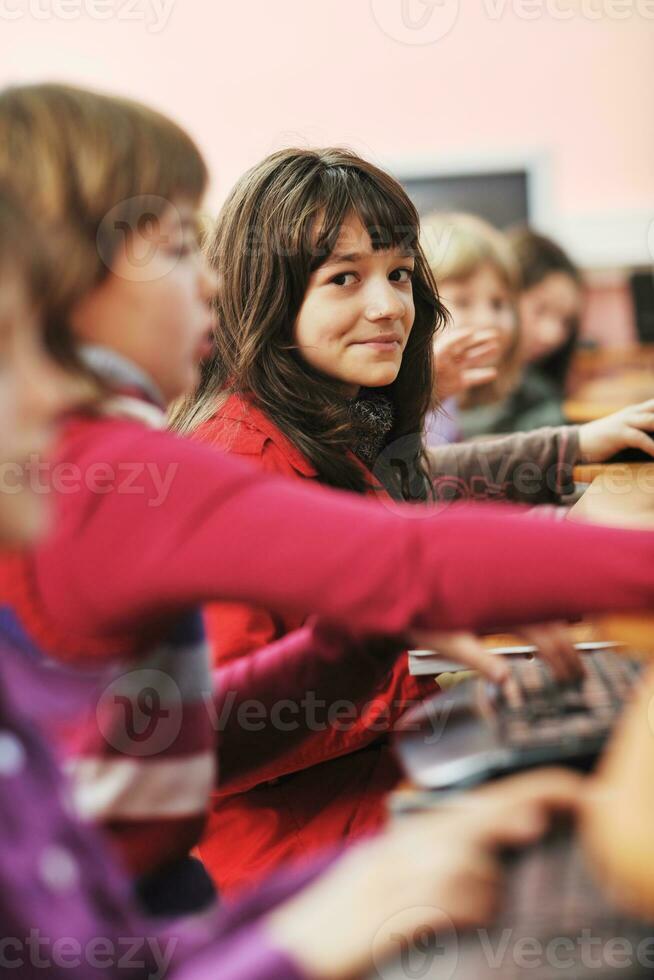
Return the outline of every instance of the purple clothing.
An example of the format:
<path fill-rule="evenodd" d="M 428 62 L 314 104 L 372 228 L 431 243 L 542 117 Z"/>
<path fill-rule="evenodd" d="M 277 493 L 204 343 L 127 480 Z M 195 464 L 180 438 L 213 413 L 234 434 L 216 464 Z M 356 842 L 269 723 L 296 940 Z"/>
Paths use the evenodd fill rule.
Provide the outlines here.
<path fill-rule="evenodd" d="M 16 709 L 16 679 L 21 677 L 21 701 L 30 693 L 34 702 L 45 695 L 40 684 L 30 686 L 24 662 L 19 673 L 13 669 L 15 653 L 3 648 L 0 659 L 0 974 L 28 980 L 49 976 L 50 980 L 89 980 L 94 977 L 188 980 L 217 976 L 226 980 L 302 980 L 303 975 L 289 958 L 270 944 L 261 923 L 262 916 L 317 875 L 334 856 L 327 856 L 312 865 L 279 876 L 244 901 L 197 921 L 162 926 L 144 919 L 134 907 L 127 884 L 98 833 L 72 818 L 64 781 L 35 727 Z"/>
<path fill-rule="evenodd" d="M 434 448 L 444 445 L 459 442 L 461 438 L 458 406 L 456 397 L 450 397 L 444 401 L 439 408 L 427 414 L 424 425 L 424 437 L 425 445 L 429 448 Z"/>

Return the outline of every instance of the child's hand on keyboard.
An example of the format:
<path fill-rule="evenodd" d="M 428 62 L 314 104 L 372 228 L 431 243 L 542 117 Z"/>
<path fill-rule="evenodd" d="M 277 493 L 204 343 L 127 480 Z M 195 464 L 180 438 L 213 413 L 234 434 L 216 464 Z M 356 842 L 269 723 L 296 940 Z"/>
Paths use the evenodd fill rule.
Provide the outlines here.
<path fill-rule="evenodd" d="M 509 671 L 503 657 L 489 652 L 478 637 L 471 633 L 450 633 L 415 630 L 409 634 L 409 641 L 416 647 L 433 651 L 447 660 L 453 660 L 468 668 L 475 670 L 494 683 L 501 684 L 508 679 Z M 515 631 L 536 647 L 539 655 L 551 669 L 555 679 L 563 684 L 572 683 L 583 677 L 585 671 L 581 657 L 569 635 L 565 623 L 548 623 L 521 627 Z"/>
<path fill-rule="evenodd" d="M 409 642 L 416 648 L 430 650 L 447 660 L 452 660 L 478 672 L 492 682 L 500 684 L 508 679 L 509 670 L 502 657 L 490 653 L 478 637 L 471 633 L 462 632 L 452 633 L 417 630 L 409 632 Z"/>
<path fill-rule="evenodd" d="M 485 785 L 461 796 L 461 800 L 489 800 L 499 804 L 500 800 L 510 807 L 517 806 L 532 805 L 545 817 L 558 812 L 577 813 L 580 809 L 585 787 L 589 783 L 588 779 L 569 769 L 555 766 L 548 766 L 526 771 Z"/>
<path fill-rule="evenodd" d="M 580 451 L 583 461 L 589 463 L 600 463 L 624 449 L 630 448 L 639 449 L 654 457 L 654 440 L 650 435 L 654 430 L 654 400 L 649 400 L 621 410 L 601 419 L 582 425 L 579 430 Z"/>
<path fill-rule="evenodd" d="M 564 770 L 544 769 L 497 782 L 478 791 L 462 793 L 434 811 L 408 816 L 394 823 L 379 836 L 350 848 L 326 874 L 278 909 L 267 919 L 266 928 L 275 946 L 288 953 L 309 977 L 343 980 L 362 975 L 373 964 L 378 968 L 385 959 L 399 955 L 412 943 L 420 947 L 433 936 L 442 934 L 445 947 L 454 940 L 453 930 L 487 924 L 493 918 L 501 899 L 502 871 L 501 852 L 508 848 L 522 848 L 537 842 L 547 830 L 551 812 L 573 809 L 580 792 L 580 778 Z"/>
<path fill-rule="evenodd" d="M 519 627 L 516 632 L 539 650 L 537 655 L 551 668 L 555 680 L 562 684 L 570 684 L 580 681 L 586 673 L 581 655 L 574 645 L 574 641 L 570 638 L 569 629 L 566 623 L 553 622 Z"/>

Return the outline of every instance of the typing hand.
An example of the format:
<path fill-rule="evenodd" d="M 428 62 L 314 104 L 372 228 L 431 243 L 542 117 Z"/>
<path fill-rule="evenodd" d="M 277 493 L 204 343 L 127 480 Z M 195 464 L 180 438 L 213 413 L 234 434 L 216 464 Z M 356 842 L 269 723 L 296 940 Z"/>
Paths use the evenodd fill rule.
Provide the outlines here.
<path fill-rule="evenodd" d="M 548 623 L 520 627 L 514 631 L 537 648 L 537 654 L 551 669 L 555 679 L 560 683 L 565 684 L 580 680 L 586 673 L 581 655 L 570 638 L 567 624 L 552 622 Z"/>
<path fill-rule="evenodd" d="M 503 657 L 490 653 L 477 636 L 471 633 L 446 633 L 430 631 L 416 630 L 409 633 L 409 642 L 416 648 L 432 650 L 445 659 L 456 661 L 469 668 L 476 670 L 491 681 L 501 684 L 508 679 L 509 670 Z M 569 637 L 566 623 L 547 623 L 516 628 L 515 632 L 537 648 L 537 654 L 549 665 L 556 680 L 562 683 L 568 683 L 579 679 L 585 673 L 582 658 Z"/>
<path fill-rule="evenodd" d="M 489 329 L 483 330 L 466 329 L 447 333 L 444 337 L 437 340 L 434 346 L 434 377 L 436 392 L 439 399 L 444 399 L 481 385 L 494 381 L 497 376 L 497 365 L 502 355 L 502 341 L 499 331 Z"/>
<path fill-rule="evenodd" d="M 451 633 L 417 630 L 409 632 L 409 642 L 414 648 L 430 650 L 447 660 L 452 660 L 478 672 L 494 683 L 501 684 L 509 677 L 509 670 L 502 657 L 489 653 L 478 637 L 471 633 L 462 632 Z"/>
<path fill-rule="evenodd" d="M 344 980 L 362 975 L 373 964 L 378 967 L 385 959 L 398 955 L 418 938 L 440 932 L 453 941 L 452 929 L 484 925 L 492 919 L 501 895 L 502 866 L 497 853 L 507 847 L 524 847 L 538 840 L 548 828 L 550 813 L 573 809 L 580 794 L 581 778 L 564 770 L 542 769 L 498 782 L 447 801 L 440 809 L 403 818 L 375 838 L 350 848 L 328 872 L 269 917 L 265 925 L 274 945 L 290 954 L 308 976 Z"/>
<path fill-rule="evenodd" d="M 654 439 L 647 433 L 654 432 L 654 399 L 625 408 L 606 417 L 581 426 L 579 431 L 581 455 L 584 461 L 590 463 L 600 463 L 626 448 L 640 449 L 654 457 Z"/>

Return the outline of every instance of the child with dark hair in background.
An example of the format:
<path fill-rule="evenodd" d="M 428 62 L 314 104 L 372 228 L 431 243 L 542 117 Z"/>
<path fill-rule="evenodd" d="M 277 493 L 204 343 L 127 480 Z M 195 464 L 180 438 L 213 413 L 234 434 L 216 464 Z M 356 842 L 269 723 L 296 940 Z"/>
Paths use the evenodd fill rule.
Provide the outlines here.
<path fill-rule="evenodd" d="M 523 431 L 546 425 L 558 425 L 565 421 L 562 405 L 569 367 L 577 343 L 584 298 L 584 287 L 580 271 L 560 246 L 550 239 L 527 228 L 510 232 L 509 239 L 519 268 L 520 286 L 518 305 L 521 338 L 520 355 L 523 376 L 507 402 L 504 431 Z"/>
<path fill-rule="evenodd" d="M 526 228 L 504 234 L 476 216 L 464 214 L 435 214 L 424 220 L 422 237 L 429 260 L 454 328 L 436 342 L 436 385 L 440 376 L 445 384 L 444 394 L 456 396 L 448 401 L 445 421 L 435 412 L 429 423 L 435 445 L 447 438 L 471 439 L 496 433 L 504 434 L 566 424 L 562 404 L 568 367 L 576 345 L 583 300 L 583 286 L 580 273 L 560 247 L 548 239 Z"/>

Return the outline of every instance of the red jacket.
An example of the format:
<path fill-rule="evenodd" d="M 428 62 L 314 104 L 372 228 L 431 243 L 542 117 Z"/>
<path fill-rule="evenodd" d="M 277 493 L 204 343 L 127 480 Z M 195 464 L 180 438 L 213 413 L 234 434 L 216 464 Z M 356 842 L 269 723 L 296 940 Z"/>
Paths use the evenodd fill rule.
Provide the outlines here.
<path fill-rule="evenodd" d="M 232 602 L 256 602 L 265 608 L 301 615 L 312 612 L 330 623 L 346 623 L 350 633 L 398 635 L 410 628 L 490 630 L 601 611 L 651 608 L 654 603 L 654 534 L 535 520 L 507 507 L 462 505 L 444 509 L 379 507 L 356 496 L 267 474 L 254 466 L 133 420 L 82 417 L 72 420 L 59 445 L 52 474 L 57 487 L 52 530 L 31 552 L 7 561 L 0 573 L 0 621 L 16 643 L 24 638 L 27 655 L 34 657 L 36 649 L 69 665 L 71 682 L 84 663 L 129 661 L 140 666 L 155 640 L 177 637 L 180 623 L 198 606 L 220 597 Z M 203 703 L 221 745 L 219 781 L 235 786 L 246 770 L 260 772 L 280 754 L 303 741 L 304 730 L 281 731 L 271 707 L 315 685 L 334 686 L 346 664 L 352 691 L 364 688 L 366 667 L 384 669 L 371 652 L 329 626 L 306 628 L 248 657 L 230 663 L 221 672 L 225 687 Z M 149 859 L 154 867 L 179 846 L 175 814 L 186 816 L 189 798 L 171 778 L 169 795 L 151 798 L 160 831 Z M 148 815 L 132 813 L 130 791 L 112 799 L 124 803 L 132 825 L 140 823 L 144 845 L 155 839 Z M 240 707 L 250 709 L 254 698 L 266 716 L 260 724 L 244 726 Z M 88 798 L 98 807 L 111 800 L 90 786 Z M 177 741 L 182 765 L 187 729 L 182 723 Z M 138 766 L 132 782 L 140 790 Z"/>
<path fill-rule="evenodd" d="M 396 721 L 410 707 L 437 689 L 433 680 L 408 675 L 406 652 L 385 659 L 385 671 L 370 671 L 367 684 L 355 698 L 346 664 L 340 689 L 322 711 L 321 729 L 294 750 L 279 756 L 267 773 L 267 781 L 239 793 L 222 789 L 214 799 L 208 828 L 200 848 L 201 856 L 223 892 L 266 873 L 280 863 L 317 850 L 337 840 L 352 840 L 377 828 L 384 819 L 384 797 L 399 777 L 385 737 Z M 198 438 L 275 473 L 306 480 L 317 480 L 316 471 L 274 423 L 248 399 L 233 394 L 196 433 Z M 286 635 L 301 625 L 303 619 L 289 612 L 279 614 L 258 606 L 221 602 L 206 606 L 205 620 L 220 685 L 220 668 Z M 328 717 L 330 707 L 334 709 L 334 725 Z M 353 717 L 344 718 L 351 704 Z"/>

